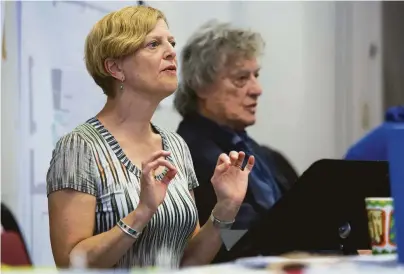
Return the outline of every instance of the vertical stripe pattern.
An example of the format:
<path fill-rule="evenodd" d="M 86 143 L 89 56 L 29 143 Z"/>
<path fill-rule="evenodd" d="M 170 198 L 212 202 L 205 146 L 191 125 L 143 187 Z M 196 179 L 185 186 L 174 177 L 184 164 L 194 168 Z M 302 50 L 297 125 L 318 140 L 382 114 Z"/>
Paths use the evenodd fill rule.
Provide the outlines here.
<path fill-rule="evenodd" d="M 96 226 L 95 235 L 109 230 L 115 226 L 119 219 L 124 217 L 136 208 L 139 202 L 141 170 L 131 163 L 116 140 L 96 118 L 92 118 L 61 138 L 54 149 L 49 169 L 47 175 L 47 194 L 63 189 L 72 189 L 95 196 L 97 201 L 95 214 Z M 166 131 L 152 124 L 155 131 L 162 135 L 163 149 L 172 152 L 168 159 L 178 170 L 176 177 L 170 182 L 166 197 L 132 248 L 117 262 L 116 267 L 121 268 L 152 266 L 160 266 L 174 268 L 179 266 L 186 245 L 196 226 L 198 217 L 194 201 L 189 191 L 198 186 L 189 150 L 186 144 L 178 134 Z"/>

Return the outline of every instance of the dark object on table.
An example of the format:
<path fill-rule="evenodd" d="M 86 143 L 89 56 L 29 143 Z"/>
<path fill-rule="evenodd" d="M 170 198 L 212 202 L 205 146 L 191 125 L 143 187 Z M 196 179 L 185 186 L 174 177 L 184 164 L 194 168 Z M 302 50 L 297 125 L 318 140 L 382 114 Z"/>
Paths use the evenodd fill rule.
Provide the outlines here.
<path fill-rule="evenodd" d="M 370 241 L 365 203 L 365 197 L 390 197 L 388 162 L 329 160 L 317 161 L 302 175 L 292 189 L 281 198 L 267 214 L 259 224 L 250 229 L 246 235 L 235 246 L 246 246 L 245 250 L 260 250 L 260 255 L 277 255 L 293 251 L 306 251 L 310 252 L 327 251 L 331 253 L 337 253 L 344 246 L 343 253 L 348 254 L 360 249 L 370 249 Z M 349 235 L 340 236 L 340 228 L 349 224 L 350 230 Z M 259 254 L 239 254 L 245 256 L 254 256 Z"/>
<path fill-rule="evenodd" d="M 305 264 L 301 263 L 291 263 L 293 264 L 288 264 L 283 267 L 282 269 L 283 273 L 288 274 L 300 274 L 304 273 L 304 270 L 308 267 Z"/>

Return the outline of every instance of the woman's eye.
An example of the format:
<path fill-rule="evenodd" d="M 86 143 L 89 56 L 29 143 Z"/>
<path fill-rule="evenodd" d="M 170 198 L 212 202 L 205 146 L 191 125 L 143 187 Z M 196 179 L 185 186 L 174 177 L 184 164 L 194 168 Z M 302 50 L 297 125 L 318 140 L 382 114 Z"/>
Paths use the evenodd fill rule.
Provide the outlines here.
<path fill-rule="evenodd" d="M 149 42 L 148 47 L 153 48 L 155 48 L 160 44 L 156 41 L 154 41 L 150 43 Z"/>
<path fill-rule="evenodd" d="M 170 42 L 173 48 L 174 47 L 176 46 L 176 42 L 172 41 L 173 42 Z"/>

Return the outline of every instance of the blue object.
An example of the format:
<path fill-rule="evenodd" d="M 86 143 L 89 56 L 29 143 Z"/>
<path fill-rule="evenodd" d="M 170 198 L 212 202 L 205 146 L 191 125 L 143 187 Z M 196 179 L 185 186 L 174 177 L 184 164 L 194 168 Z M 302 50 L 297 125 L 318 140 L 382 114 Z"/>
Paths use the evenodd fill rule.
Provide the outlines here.
<path fill-rule="evenodd" d="M 385 115 L 385 122 L 380 125 L 371 131 L 351 147 L 348 151 L 345 157 L 346 160 L 357 160 L 380 161 L 388 161 L 387 142 L 387 132 L 389 128 L 389 124 L 392 123 L 404 124 L 404 106 L 397 106 L 389 108 Z"/>
<path fill-rule="evenodd" d="M 388 109 L 385 115 L 385 121 L 388 122 L 399 122 L 404 123 L 404 106 L 395 106 L 397 107 L 392 107 Z"/>
<path fill-rule="evenodd" d="M 388 144 L 387 147 L 389 166 L 391 190 L 394 201 L 394 209 L 396 236 L 398 258 L 399 264 L 404 264 L 404 123 L 387 122 L 385 127 Z"/>

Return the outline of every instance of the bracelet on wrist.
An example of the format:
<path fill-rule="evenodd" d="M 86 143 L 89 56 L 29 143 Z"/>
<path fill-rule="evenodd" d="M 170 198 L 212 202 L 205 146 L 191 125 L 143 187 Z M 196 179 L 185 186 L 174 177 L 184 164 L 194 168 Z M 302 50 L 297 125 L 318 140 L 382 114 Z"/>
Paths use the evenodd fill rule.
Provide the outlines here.
<path fill-rule="evenodd" d="M 221 229 L 230 229 L 233 224 L 235 221 L 236 220 L 228 221 L 223 221 L 218 219 L 214 216 L 213 211 L 210 216 L 210 219 L 215 227 L 217 227 Z"/>
<path fill-rule="evenodd" d="M 140 232 L 132 228 L 128 225 L 123 222 L 122 219 L 120 219 L 117 224 L 120 229 L 125 233 L 135 239 L 138 239 L 141 234 L 141 230 Z"/>

